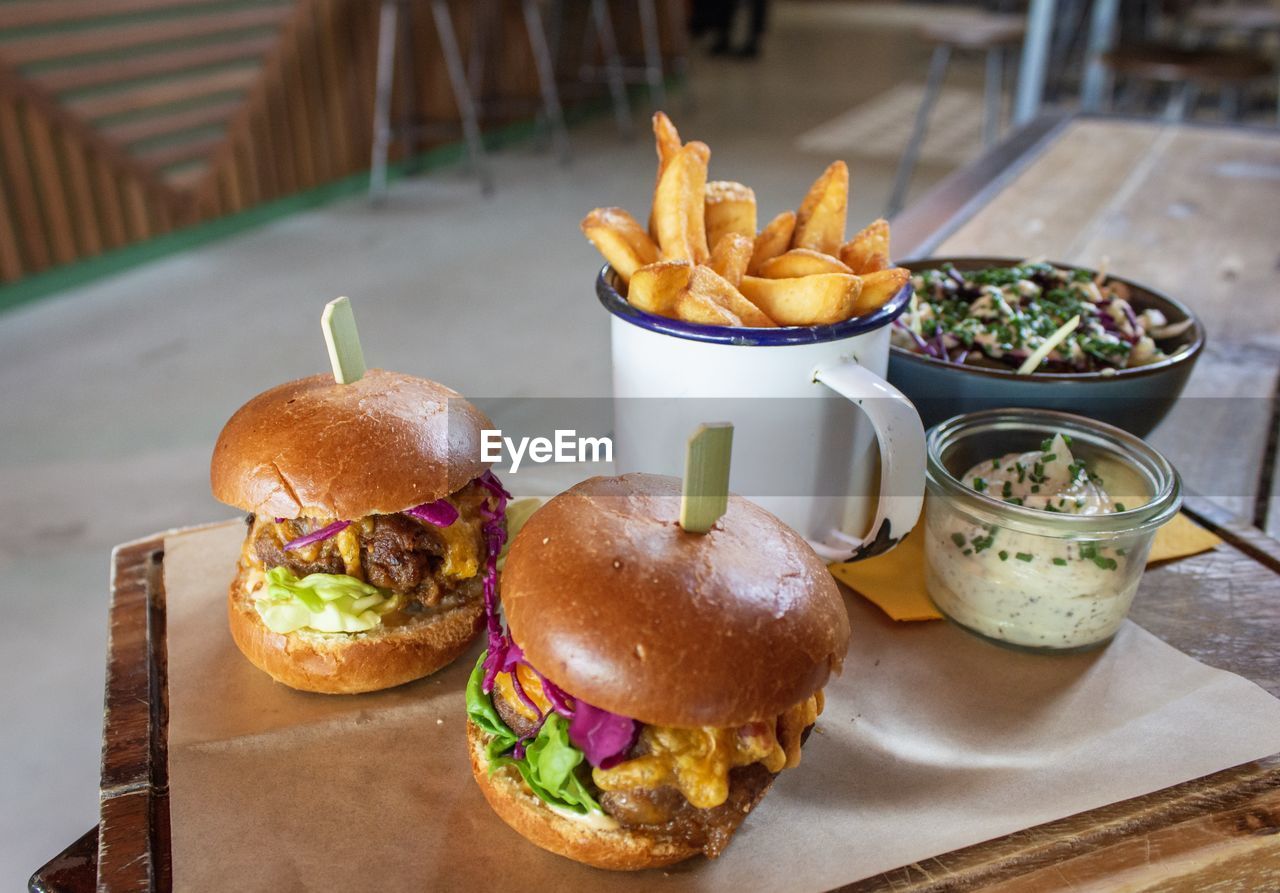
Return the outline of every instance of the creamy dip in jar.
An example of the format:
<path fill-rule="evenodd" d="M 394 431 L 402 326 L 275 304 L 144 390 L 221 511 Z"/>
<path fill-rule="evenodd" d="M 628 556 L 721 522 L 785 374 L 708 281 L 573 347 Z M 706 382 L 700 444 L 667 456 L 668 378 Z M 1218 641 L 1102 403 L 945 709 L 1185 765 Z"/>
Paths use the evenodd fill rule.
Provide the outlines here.
<path fill-rule="evenodd" d="M 1038 650 L 1073 652 L 1107 642 L 1124 619 L 1138 587 L 1155 530 L 1176 512 L 1179 503 L 1177 475 L 1164 459 L 1132 435 L 1090 420 L 1052 412 L 1003 410 L 958 417 L 930 433 L 925 533 L 927 590 L 940 611 L 959 625 L 993 641 Z"/>

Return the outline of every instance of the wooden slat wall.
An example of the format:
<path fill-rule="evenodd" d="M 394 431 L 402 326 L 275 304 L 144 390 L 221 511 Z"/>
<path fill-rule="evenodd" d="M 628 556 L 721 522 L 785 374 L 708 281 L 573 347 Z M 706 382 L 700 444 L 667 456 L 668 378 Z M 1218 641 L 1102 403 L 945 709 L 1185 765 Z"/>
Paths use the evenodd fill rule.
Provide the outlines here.
<path fill-rule="evenodd" d="M 187 203 L 147 167 L 133 159 L 40 88 L 0 60 L 0 280 L 11 281 L 58 264 L 65 264 L 138 239 L 164 232 L 191 219 L 182 209 Z"/>
<path fill-rule="evenodd" d="M 10 0 L 0 4 L 0 28 L 58 26 L 88 17 L 125 16 L 66 36 L 43 34 L 0 41 L 0 284 L 199 221 L 233 213 L 365 170 L 369 162 L 379 4 L 373 0 L 309 0 L 209 13 L 206 6 L 219 0 Z M 409 14 L 415 66 L 402 69 L 393 99 L 393 114 L 448 120 L 456 116 L 428 6 L 415 0 Z M 504 3 L 505 22 L 484 89 L 503 96 L 536 99 L 537 87 L 518 2 Z M 113 60 L 92 58 L 59 68 L 61 56 L 146 44 L 146 51 Z M 626 0 L 615 0 L 620 42 L 639 50 Z M 472 28 L 469 2 L 453 0 L 454 20 L 465 52 Z M 238 32 L 230 26 L 276 26 L 275 34 Z M 128 18 L 160 11 L 167 17 L 155 23 Z M 207 38 L 189 47 L 169 44 L 185 37 Z M 678 35 L 664 34 L 664 42 L 677 46 Z M 112 118 L 138 108 L 142 115 Z M 94 90 L 98 77 L 111 88 Z"/>

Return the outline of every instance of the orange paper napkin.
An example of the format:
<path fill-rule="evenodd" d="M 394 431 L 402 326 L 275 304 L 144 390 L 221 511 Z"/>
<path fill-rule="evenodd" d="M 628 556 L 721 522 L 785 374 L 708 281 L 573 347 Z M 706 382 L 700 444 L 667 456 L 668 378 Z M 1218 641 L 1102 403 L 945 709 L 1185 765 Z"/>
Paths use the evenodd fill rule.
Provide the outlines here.
<path fill-rule="evenodd" d="M 923 537 L 918 535 L 908 537 L 888 554 L 859 562 L 831 564 L 830 570 L 835 578 L 877 606 L 893 619 L 900 621 L 918 621 L 942 619 L 927 595 L 924 577 L 924 558 Z M 1221 542 L 1220 538 L 1180 513 L 1156 533 L 1147 564 L 1191 556 L 1211 549 Z"/>

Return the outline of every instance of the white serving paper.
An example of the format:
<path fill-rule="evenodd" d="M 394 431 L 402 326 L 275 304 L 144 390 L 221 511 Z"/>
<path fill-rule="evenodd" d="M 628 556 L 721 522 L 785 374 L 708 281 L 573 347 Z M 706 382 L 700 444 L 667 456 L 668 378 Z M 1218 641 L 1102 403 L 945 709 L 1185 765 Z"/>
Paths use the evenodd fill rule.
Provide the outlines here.
<path fill-rule="evenodd" d="M 1243 678 L 1204 666 L 1130 623 L 1101 652 L 1067 657 L 1032 656 L 995 648 L 943 623 L 895 624 L 856 596 L 848 600 L 854 634 L 843 676 L 828 685 L 826 708 L 796 770 L 785 771 L 718 861 L 696 859 L 664 871 L 617 874 L 591 869 L 541 851 L 507 828 L 491 811 L 471 777 L 465 746 L 464 684 L 481 646 L 437 676 L 386 692 L 357 696 L 306 695 L 276 684 L 242 658 L 228 634 L 224 603 L 244 532 L 243 523 L 231 523 L 168 535 L 165 542 L 173 879 L 176 890 L 498 890 L 825 890 L 922 859 L 1280 752 L 1280 702 Z"/>

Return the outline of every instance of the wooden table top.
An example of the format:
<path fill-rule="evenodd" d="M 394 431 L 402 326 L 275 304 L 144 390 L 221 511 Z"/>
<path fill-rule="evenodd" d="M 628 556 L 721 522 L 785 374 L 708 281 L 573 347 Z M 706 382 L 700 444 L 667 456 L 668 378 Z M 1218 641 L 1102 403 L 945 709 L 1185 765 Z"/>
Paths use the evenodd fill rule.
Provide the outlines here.
<path fill-rule="evenodd" d="M 1278 276 L 1273 256 L 1266 274 L 1253 265 L 1265 247 L 1237 221 L 1252 221 L 1262 230 L 1280 203 L 1263 208 L 1267 188 L 1218 190 L 1181 181 L 1227 165 L 1242 165 L 1246 173 L 1276 162 L 1277 137 L 1262 139 L 1248 133 L 1113 122 L 1042 119 L 946 182 L 894 222 L 895 253 L 1007 253 L 1083 262 L 1104 243 L 1116 270 L 1188 297 L 1220 337 L 1204 387 L 1226 380 L 1245 361 L 1234 352 L 1253 350 L 1260 362 L 1265 329 L 1275 330 L 1280 303 L 1260 301 L 1254 324 L 1232 319 L 1232 288 L 1220 282 L 1224 251 L 1241 260 L 1232 282 L 1256 295 Z M 852 884 L 848 891 L 1038 891 L 1059 889 L 1198 890 L 1280 890 L 1280 754 L 1179 786 L 1030 829 Z M 170 889 L 162 538 L 119 549 L 113 579 L 100 824 L 32 876 L 31 890 L 44 891 Z M 1280 697 L 1280 545 L 1215 502 L 1192 496 L 1187 509 L 1225 539 L 1218 550 L 1147 571 L 1132 613 L 1134 620 L 1198 660 L 1246 676 Z M 1245 411 L 1270 400 L 1277 364 L 1271 361 L 1265 401 L 1226 407 L 1223 424 L 1268 426 Z M 1204 203 L 1202 243 L 1187 244 L 1180 202 Z M 1159 259 L 1143 260 L 1143 242 L 1158 245 Z M 1083 163 L 1084 151 L 1102 152 L 1111 161 Z M 1257 452 L 1259 464 L 1274 448 L 1263 442 Z"/>

